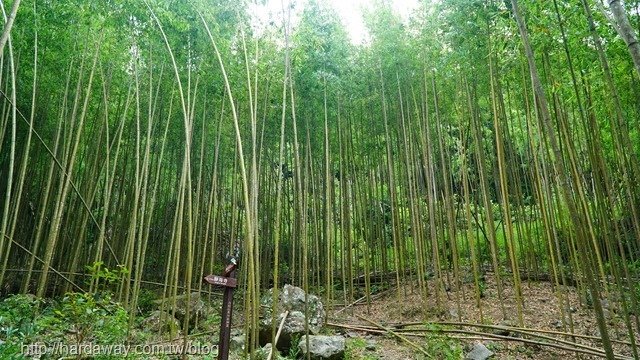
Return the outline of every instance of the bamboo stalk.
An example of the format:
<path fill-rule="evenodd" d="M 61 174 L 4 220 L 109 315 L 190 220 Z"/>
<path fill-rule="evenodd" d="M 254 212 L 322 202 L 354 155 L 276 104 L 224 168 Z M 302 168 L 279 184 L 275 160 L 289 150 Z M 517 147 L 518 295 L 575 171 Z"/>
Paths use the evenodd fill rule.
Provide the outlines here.
<path fill-rule="evenodd" d="M 286 319 L 289 313 L 288 309 L 284 314 L 282 319 L 278 327 L 277 333 L 276 333 L 269 353 L 267 357 L 267 360 L 271 360 L 274 351 L 272 350 L 275 348 L 279 338 Z"/>

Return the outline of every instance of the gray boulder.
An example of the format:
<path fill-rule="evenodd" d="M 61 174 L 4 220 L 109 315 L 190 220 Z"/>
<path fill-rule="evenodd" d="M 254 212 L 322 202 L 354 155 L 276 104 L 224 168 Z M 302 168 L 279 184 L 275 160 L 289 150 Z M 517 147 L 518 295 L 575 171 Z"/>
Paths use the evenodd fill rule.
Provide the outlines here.
<path fill-rule="evenodd" d="M 287 360 L 287 358 L 283 357 L 279 352 L 278 350 L 273 348 L 271 343 L 268 343 L 256 352 L 256 360 L 268 360 L 269 353 L 273 352 L 271 359 L 272 360 Z"/>
<path fill-rule="evenodd" d="M 161 334 L 169 334 L 172 338 L 180 333 L 180 325 L 179 321 L 170 314 L 164 311 L 157 310 L 152 312 L 149 316 L 142 321 L 141 326 L 144 331 L 148 333 Z"/>
<path fill-rule="evenodd" d="M 317 296 L 305 293 L 301 288 L 290 285 L 285 285 L 278 295 L 278 301 L 275 307 L 276 314 L 275 327 L 277 328 L 288 310 L 288 313 L 279 338 L 275 347 L 283 351 L 288 350 L 291 346 L 292 340 L 305 334 L 305 326 L 306 320 L 308 320 L 308 326 L 310 334 L 317 334 L 321 329 L 324 324 L 326 315 L 322 302 Z M 270 289 L 261 299 L 260 343 L 265 344 L 271 342 L 272 331 L 273 327 L 273 289 Z M 305 320 L 305 307 L 307 307 L 308 318 Z"/>
<path fill-rule="evenodd" d="M 344 358 L 345 350 L 345 337 L 339 336 L 309 335 L 309 347 L 307 350 L 306 336 L 302 336 L 298 346 L 304 358 L 308 352 L 311 360 L 338 360 Z"/>
<path fill-rule="evenodd" d="M 369 351 L 374 351 L 376 350 L 376 346 L 377 344 L 376 340 L 370 339 L 371 340 L 367 340 L 366 343 L 365 349 Z"/>
<path fill-rule="evenodd" d="M 246 338 L 245 334 L 238 330 L 232 330 L 230 336 L 230 348 L 233 352 L 234 350 L 239 351 L 243 351 L 245 347 L 246 343 Z"/>
<path fill-rule="evenodd" d="M 484 360 L 488 359 L 494 355 L 494 353 L 487 348 L 484 344 L 477 342 L 473 347 L 471 351 L 465 356 L 465 360 Z"/>
<path fill-rule="evenodd" d="M 178 296 L 156 301 L 157 304 L 161 306 L 161 310 L 171 312 L 174 300 L 176 305 L 175 310 L 175 316 L 181 324 L 184 322 L 187 315 L 187 308 L 189 308 L 189 330 L 193 329 L 198 324 L 202 324 L 210 316 L 215 312 L 202 298 L 199 292 L 191 292 L 187 300 L 187 294 L 178 295 Z"/>

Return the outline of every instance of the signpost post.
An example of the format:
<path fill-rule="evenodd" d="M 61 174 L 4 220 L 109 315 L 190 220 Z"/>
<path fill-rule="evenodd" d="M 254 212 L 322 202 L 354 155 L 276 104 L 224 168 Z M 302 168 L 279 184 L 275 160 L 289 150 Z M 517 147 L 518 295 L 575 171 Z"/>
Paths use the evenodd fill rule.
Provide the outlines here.
<path fill-rule="evenodd" d="M 237 286 L 236 271 L 238 264 L 238 253 L 234 256 L 230 257 L 229 262 L 222 276 L 216 275 L 207 275 L 204 279 L 207 283 L 224 287 L 223 303 L 218 352 L 218 360 L 228 360 L 229 354 L 229 347 L 232 316 L 233 290 Z"/>

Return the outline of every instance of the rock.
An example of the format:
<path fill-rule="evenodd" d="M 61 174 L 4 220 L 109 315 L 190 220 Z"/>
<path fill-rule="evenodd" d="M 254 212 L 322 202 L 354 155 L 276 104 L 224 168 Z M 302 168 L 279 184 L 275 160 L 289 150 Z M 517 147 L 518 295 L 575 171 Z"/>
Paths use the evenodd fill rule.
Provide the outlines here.
<path fill-rule="evenodd" d="M 344 335 L 349 338 L 354 338 L 358 337 L 358 334 L 354 332 L 348 332 Z"/>
<path fill-rule="evenodd" d="M 304 358 L 308 351 L 311 360 L 338 360 L 344 358 L 345 348 L 345 338 L 341 336 L 309 335 L 309 347 L 307 350 L 306 335 L 301 338 L 298 346 Z"/>
<path fill-rule="evenodd" d="M 286 351 L 291 347 L 291 342 L 294 337 L 299 337 L 305 334 L 305 305 L 308 309 L 308 327 L 311 334 L 317 334 L 324 324 L 326 315 L 323 305 L 319 298 L 315 295 L 307 294 L 300 288 L 290 285 L 285 285 L 283 289 L 279 292 L 278 301 L 276 305 L 276 326 L 280 326 L 279 325 L 286 312 L 289 311 L 283 326 L 281 334 L 276 346 L 279 350 Z M 260 343 L 265 344 L 271 341 L 272 330 L 273 304 L 273 289 L 270 289 L 261 299 Z"/>
<path fill-rule="evenodd" d="M 514 323 L 509 320 L 503 320 L 497 325 L 505 328 L 500 328 L 493 331 L 494 333 L 498 335 L 507 336 L 511 335 L 511 333 L 508 328 L 514 327 L 515 325 Z"/>
<path fill-rule="evenodd" d="M 471 351 L 465 356 L 465 360 L 484 360 L 488 359 L 494 355 L 494 353 L 489 350 L 486 346 L 479 342 L 478 341 L 473 347 Z"/>
<path fill-rule="evenodd" d="M 230 350 L 236 350 L 240 351 L 245 349 L 244 348 L 246 343 L 246 336 L 240 331 L 232 331 L 230 339 Z"/>
<path fill-rule="evenodd" d="M 559 329 L 563 327 L 563 324 L 561 320 L 556 320 L 552 322 L 551 321 L 551 325 L 555 327 L 557 329 Z"/>
<path fill-rule="evenodd" d="M 256 350 L 255 357 L 256 360 L 267 360 L 272 349 L 273 348 L 271 343 L 267 343 L 266 345 Z M 274 353 L 272 355 L 271 360 L 287 360 L 285 357 L 281 356 L 277 349 L 273 349 Z M 244 360 L 248 359 L 248 357 L 246 359 L 242 358 Z"/>
<path fill-rule="evenodd" d="M 374 351 L 376 350 L 376 346 L 377 342 L 374 340 L 367 340 L 366 344 L 365 349 L 369 351 Z"/>
<path fill-rule="evenodd" d="M 455 319 L 457 320 L 459 318 L 457 309 L 455 308 L 450 308 L 449 311 L 449 316 L 451 319 Z"/>
<path fill-rule="evenodd" d="M 189 330 L 193 329 L 196 325 L 196 323 L 200 324 L 204 322 L 206 318 L 213 314 L 213 309 L 204 302 L 199 292 L 192 292 L 187 300 L 187 294 L 180 295 L 175 297 L 156 301 L 156 302 L 161 304 L 164 310 L 171 311 L 173 302 L 175 300 L 176 307 L 175 314 L 176 320 L 177 318 L 182 325 L 184 323 L 187 312 L 187 308 L 189 308 Z"/>
<path fill-rule="evenodd" d="M 141 326 L 144 331 L 148 333 L 161 334 L 169 333 L 172 337 L 180 333 L 180 322 L 170 314 L 164 311 L 157 310 L 152 312 L 149 316 L 142 321 Z"/>

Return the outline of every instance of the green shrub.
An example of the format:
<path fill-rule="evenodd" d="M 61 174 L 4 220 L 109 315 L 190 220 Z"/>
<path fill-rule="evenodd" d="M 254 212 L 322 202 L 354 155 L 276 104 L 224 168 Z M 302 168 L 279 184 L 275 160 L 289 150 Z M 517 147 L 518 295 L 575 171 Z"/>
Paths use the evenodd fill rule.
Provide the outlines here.
<path fill-rule="evenodd" d="M 112 301 L 109 296 L 98 297 L 87 293 L 68 293 L 61 300 L 48 303 L 29 295 L 13 295 L 3 300 L 0 304 L 0 359 L 23 359 L 22 346 L 37 343 L 45 344 L 62 343 L 81 343 L 91 342 L 95 344 L 123 344 L 126 339 L 128 326 L 128 312 L 118 304 Z"/>
<path fill-rule="evenodd" d="M 128 313 L 119 305 L 111 301 L 110 297 L 97 298 L 90 294 L 84 293 L 69 293 L 62 300 L 58 307 L 53 312 L 60 317 L 61 323 L 66 327 L 68 331 L 74 334 L 77 342 L 90 341 L 104 344 L 124 342 L 126 336 L 128 321 Z"/>
<path fill-rule="evenodd" d="M 366 351 L 367 341 L 361 338 L 347 339 L 345 346 L 346 346 L 345 353 L 345 360 L 377 360 L 378 356 L 374 354 L 367 354 Z"/>
<path fill-rule="evenodd" d="M 463 350 L 460 343 L 444 334 L 437 332 L 443 327 L 432 324 L 426 324 L 427 329 L 432 330 L 426 334 L 426 343 L 425 348 L 434 358 L 438 359 L 457 360 L 463 358 Z"/>
<path fill-rule="evenodd" d="M 3 341 L 8 341 L 14 337 L 18 337 L 22 339 L 29 339 L 38 331 L 34 323 L 40 303 L 33 295 L 14 295 L 7 298 L 0 303 L 0 327 L 2 331 L 2 335 Z"/>

